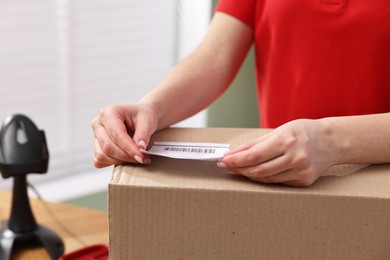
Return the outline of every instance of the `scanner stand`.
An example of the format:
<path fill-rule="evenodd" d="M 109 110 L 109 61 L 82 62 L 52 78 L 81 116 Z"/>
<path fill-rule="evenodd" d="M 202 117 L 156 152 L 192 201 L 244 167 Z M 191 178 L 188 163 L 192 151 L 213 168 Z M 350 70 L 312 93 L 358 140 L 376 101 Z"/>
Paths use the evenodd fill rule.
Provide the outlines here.
<path fill-rule="evenodd" d="M 14 181 L 11 213 L 9 221 L 3 221 L 1 230 L 0 231 L 0 259 L 5 260 L 11 259 L 13 247 L 17 241 L 30 242 L 38 242 L 45 248 L 52 259 L 58 259 L 64 252 L 64 246 L 63 242 L 59 236 L 49 229 L 41 225 L 37 224 L 33 215 L 30 205 L 27 193 L 27 185 L 26 174 L 14 177 Z"/>

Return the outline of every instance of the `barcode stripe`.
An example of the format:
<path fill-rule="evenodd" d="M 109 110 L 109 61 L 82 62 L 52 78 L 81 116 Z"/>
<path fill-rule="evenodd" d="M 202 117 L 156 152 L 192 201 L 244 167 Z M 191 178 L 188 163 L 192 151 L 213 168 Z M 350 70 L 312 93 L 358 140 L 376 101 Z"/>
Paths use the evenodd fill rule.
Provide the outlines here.
<path fill-rule="evenodd" d="M 207 149 L 199 148 L 181 147 L 174 147 L 170 146 L 172 147 L 164 147 L 163 150 L 166 151 L 183 152 L 197 153 L 214 154 L 216 153 L 216 149 Z"/>
<path fill-rule="evenodd" d="M 227 144 L 219 144 L 215 143 L 207 145 L 208 144 L 193 144 L 189 143 L 181 144 L 174 144 L 167 142 L 168 143 L 163 142 L 157 143 L 159 142 L 156 142 L 152 145 L 155 147 L 167 147 L 165 146 L 174 147 L 190 147 L 199 148 L 197 147 L 206 148 L 228 148 L 231 146 Z"/>

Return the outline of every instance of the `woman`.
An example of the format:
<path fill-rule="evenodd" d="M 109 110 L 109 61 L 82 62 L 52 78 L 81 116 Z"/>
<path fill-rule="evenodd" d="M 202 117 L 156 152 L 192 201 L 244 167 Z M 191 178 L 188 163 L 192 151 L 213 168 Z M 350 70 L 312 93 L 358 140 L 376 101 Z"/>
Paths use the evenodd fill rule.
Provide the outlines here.
<path fill-rule="evenodd" d="M 172 69 L 153 91 L 149 93 L 136 104 L 105 107 L 91 123 L 94 131 L 95 167 L 102 167 L 127 162 L 150 163 L 150 159 L 139 151 L 146 147 L 152 134 L 157 130 L 167 127 L 204 109 L 224 92 L 234 78 L 251 46 L 255 46 L 257 82 L 261 127 L 276 128 L 268 134 L 262 136 L 231 151 L 219 162 L 218 166 L 263 183 L 280 183 L 296 186 L 308 186 L 318 179 L 327 169 L 334 165 L 349 163 L 381 163 L 390 162 L 390 9 L 387 0 L 370 1 L 355 0 L 221 0 L 218 5 L 207 34 L 196 50 Z"/>

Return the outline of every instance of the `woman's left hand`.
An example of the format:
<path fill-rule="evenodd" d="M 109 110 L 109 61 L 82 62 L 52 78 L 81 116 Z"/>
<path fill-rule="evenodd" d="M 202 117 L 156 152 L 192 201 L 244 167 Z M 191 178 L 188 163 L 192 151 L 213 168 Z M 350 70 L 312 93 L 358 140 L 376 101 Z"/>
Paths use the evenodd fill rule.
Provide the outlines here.
<path fill-rule="evenodd" d="M 315 182 L 326 170 L 334 164 L 337 155 L 333 147 L 335 147 L 330 137 L 329 139 L 329 133 L 322 124 L 320 120 L 313 120 L 301 119 L 289 122 L 275 129 L 269 133 L 240 146 L 233 150 L 226 153 L 224 158 L 218 164 L 219 167 L 224 168 L 234 173 L 243 175 L 253 180 L 265 183 L 280 183 L 293 186 L 308 186 Z"/>

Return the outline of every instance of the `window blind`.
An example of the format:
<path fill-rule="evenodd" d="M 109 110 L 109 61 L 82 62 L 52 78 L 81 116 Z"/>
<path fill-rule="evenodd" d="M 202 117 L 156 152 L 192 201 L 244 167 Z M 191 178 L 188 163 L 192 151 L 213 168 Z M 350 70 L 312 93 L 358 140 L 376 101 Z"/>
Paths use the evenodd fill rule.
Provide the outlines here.
<path fill-rule="evenodd" d="M 50 157 L 48 174 L 43 178 L 33 177 L 36 182 L 45 182 L 65 176 L 80 174 L 93 171 L 93 144 L 91 122 L 101 107 L 112 104 L 131 103 L 135 102 L 154 87 L 183 54 L 185 49 L 188 52 L 191 47 L 187 47 L 200 39 L 206 29 L 210 13 L 210 0 L 202 0 L 203 8 L 193 8 L 194 12 L 202 13 L 201 18 L 189 21 L 179 15 L 183 10 L 183 2 L 192 2 L 187 0 L 168 0 L 164 1 L 146 0 L 141 1 L 129 0 L 80 0 L 76 1 L 64 0 L 1 0 L 0 8 L 0 120 L 11 114 L 21 113 L 29 116 L 46 135 Z M 200 31 L 191 36 L 185 34 L 194 34 L 194 30 L 183 30 L 191 24 L 197 24 Z"/>
<path fill-rule="evenodd" d="M 55 165 L 59 161 L 55 159 L 64 156 L 64 150 L 59 137 L 63 135 L 63 130 L 59 127 L 60 117 L 60 106 L 56 105 L 61 101 L 57 86 L 58 82 L 57 28 L 56 5 L 54 1 L 37 0 L 33 1 L 17 0 L 1 0 L 0 6 L 0 117 L 2 121 L 9 115 L 19 113 L 26 114 L 37 124 L 40 129 L 44 129 L 48 139 L 49 150 L 52 154 L 50 164 Z"/>

